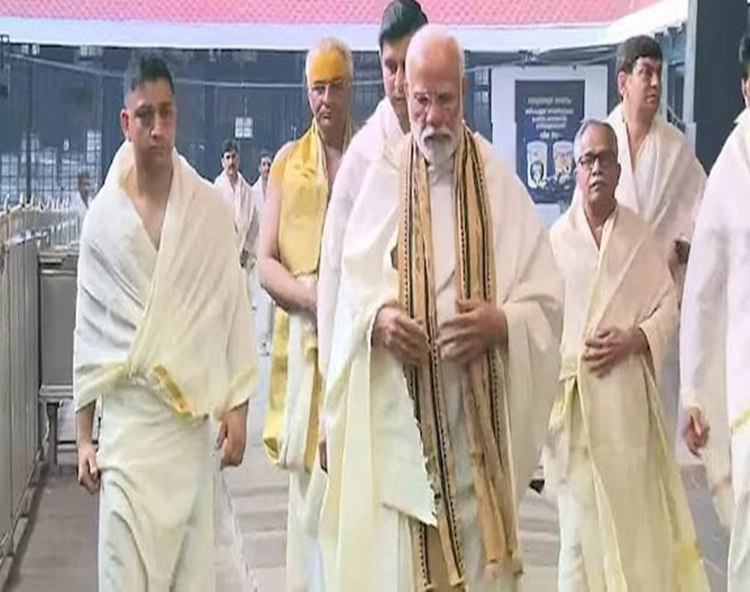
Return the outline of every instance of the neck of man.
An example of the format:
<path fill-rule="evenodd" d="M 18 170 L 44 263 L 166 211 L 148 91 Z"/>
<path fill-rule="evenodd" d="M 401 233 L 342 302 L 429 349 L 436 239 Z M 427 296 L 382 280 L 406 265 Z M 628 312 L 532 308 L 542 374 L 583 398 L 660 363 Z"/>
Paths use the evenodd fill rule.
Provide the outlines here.
<path fill-rule="evenodd" d="M 171 187 L 173 171 L 173 165 L 170 159 L 168 166 L 156 167 L 146 165 L 143 163 L 136 163 L 136 188 L 138 195 L 147 201 L 154 203 L 166 202 Z"/>
<path fill-rule="evenodd" d="M 598 246 L 599 245 L 603 226 L 615 210 L 617 203 L 616 199 L 614 195 L 610 199 L 590 201 L 584 198 L 583 205 L 584 213 L 590 229 L 595 238 Z"/>
<path fill-rule="evenodd" d="M 400 128 L 403 134 L 408 134 L 410 131 L 410 122 L 407 114 L 403 115 L 397 115 L 398 119 Z"/>
<path fill-rule="evenodd" d="M 236 170 L 235 172 L 227 171 L 227 176 L 229 180 L 232 187 L 233 188 L 235 187 L 238 181 L 239 177 L 239 174 Z"/>
<path fill-rule="evenodd" d="M 631 147 L 638 146 L 641 144 L 651 129 L 656 114 L 623 100 L 623 113 L 629 141 Z"/>
<path fill-rule="evenodd" d="M 319 132 L 322 143 L 326 151 L 331 150 L 340 152 L 343 151 L 346 126 L 345 125 L 335 128 L 329 128 L 326 130 L 319 128 Z"/>

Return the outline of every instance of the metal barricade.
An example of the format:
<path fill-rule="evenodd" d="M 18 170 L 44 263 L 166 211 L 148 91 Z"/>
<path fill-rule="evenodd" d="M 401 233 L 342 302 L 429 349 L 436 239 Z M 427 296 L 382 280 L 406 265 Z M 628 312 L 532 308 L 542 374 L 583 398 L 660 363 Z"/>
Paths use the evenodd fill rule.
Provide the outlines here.
<path fill-rule="evenodd" d="M 72 244 L 67 246 L 49 246 L 39 252 L 39 289 L 40 307 L 39 311 L 41 379 L 41 388 L 39 392 L 39 401 L 45 406 L 49 429 L 48 438 L 48 454 L 51 467 L 57 466 L 58 424 L 58 411 L 61 403 L 72 398 L 73 336 L 75 321 L 77 250 Z"/>
<path fill-rule="evenodd" d="M 11 407 L 11 392 L 10 361 L 11 339 L 9 322 L 10 318 L 9 272 L 7 246 L 10 230 L 10 220 L 7 214 L 0 213 L 0 556 L 4 555 L 13 520 L 14 510 L 12 500 L 12 446 L 11 428 L 12 424 Z"/>
<path fill-rule="evenodd" d="M 41 352 L 40 310 L 39 251 L 51 246 L 69 243 L 77 238 L 77 220 L 71 213 L 39 210 L 26 207 L 0 213 L 0 568 L 5 558 L 15 554 L 15 546 L 19 538 L 20 524 L 25 525 L 32 497 L 34 477 L 42 459 L 44 422 L 40 409 L 40 360 Z M 55 449 L 54 438 L 50 444 Z"/>

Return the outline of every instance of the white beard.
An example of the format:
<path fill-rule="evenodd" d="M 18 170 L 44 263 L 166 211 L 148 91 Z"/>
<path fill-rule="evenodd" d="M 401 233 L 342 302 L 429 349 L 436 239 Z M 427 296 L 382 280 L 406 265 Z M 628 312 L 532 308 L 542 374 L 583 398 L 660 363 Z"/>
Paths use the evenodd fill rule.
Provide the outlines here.
<path fill-rule="evenodd" d="M 451 131 L 445 128 L 438 130 L 431 128 L 424 128 L 416 131 L 414 135 L 418 148 L 428 162 L 432 165 L 438 168 L 442 168 L 450 162 L 453 157 L 457 144 L 455 136 Z M 450 135 L 450 139 L 443 138 L 437 139 L 433 138 L 425 139 L 425 136 L 434 134 L 437 131 Z"/>

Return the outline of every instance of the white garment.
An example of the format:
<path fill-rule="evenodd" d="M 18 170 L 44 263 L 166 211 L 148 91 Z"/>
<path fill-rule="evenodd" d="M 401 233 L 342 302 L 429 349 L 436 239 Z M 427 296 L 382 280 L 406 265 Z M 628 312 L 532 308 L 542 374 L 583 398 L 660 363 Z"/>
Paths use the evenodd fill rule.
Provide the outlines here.
<path fill-rule="evenodd" d="M 395 151 L 404 138 L 397 116 L 387 96 L 381 100 L 376 109 L 363 127 L 357 132 L 343 156 L 333 185 L 322 236 L 318 286 L 318 364 L 324 377 L 328 366 L 338 290 L 341 276 L 341 256 L 346 227 L 364 179 L 371 164 L 384 150 Z"/>
<path fill-rule="evenodd" d="M 253 189 L 239 172 L 236 184 L 232 185 L 226 172 L 222 172 L 214 181 L 214 185 L 220 192 L 224 203 L 233 217 L 237 237 L 238 253 L 247 251 L 248 258 L 244 268 L 246 279 L 246 287 L 248 298 L 254 303 L 253 295 L 255 290 L 255 270 L 257 258 L 257 249 L 260 224 L 260 212 L 257 208 Z"/>
<path fill-rule="evenodd" d="M 253 285 L 255 316 L 256 335 L 264 354 L 269 352 L 273 333 L 273 323 L 275 311 L 275 304 L 273 300 L 260 283 L 257 264 L 253 269 Z M 259 215 L 259 225 L 262 221 L 265 202 L 265 195 L 262 177 L 261 176 L 252 187 L 254 208 Z M 259 233 L 255 243 L 254 252 L 258 253 Z"/>
<path fill-rule="evenodd" d="M 677 128 L 657 115 L 654 120 L 651 129 L 642 143 L 634 168 L 631 159 L 628 135 L 621 104 L 612 111 L 607 120 L 615 130 L 618 140 L 619 161 L 622 168 L 621 176 L 616 192 L 619 201 L 637 213 L 647 222 L 665 250 L 665 257 L 672 241 L 682 238 L 688 241 L 692 239 L 695 218 L 704 190 L 706 175 L 685 135 Z"/>
<path fill-rule="evenodd" d="M 219 420 L 228 410 L 246 402 L 254 389 L 257 369 L 252 337 L 252 315 L 245 296 L 229 219 L 223 208 L 216 208 L 217 194 L 179 155 L 173 154 L 174 172 L 158 250 L 154 247 L 123 185 L 135 168 L 132 145 L 125 143 L 116 154 L 106 181 L 85 220 L 80 242 L 74 354 L 74 397 L 77 411 L 101 399 L 102 413 L 98 458 L 102 482 L 100 512 L 99 565 L 101 590 L 170 590 L 213 590 L 215 586 L 213 506 L 212 451 L 208 422 L 209 413 Z"/>
<path fill-rule="evenodd" d="M 287 523 L 286 570 L 286 592 L 326 592 L 324 581 L 320 546 L 316 538 L 315 529 L 311 527 L 312 515 L 317 517 L 321 504 L 311 500 L 317 488 L 313 481 L 319 479 L 320 470 L 316 469 L 312 474 L 302 471 L 290 471 Z"/>
<path fill-rule="evenodd" d="M 725 525 L 732 525 L 729 568 L 729 590 L 736 591 L 750 588 L 750 525 L 746 522 L 750 504 L 750 441 L 748 437 L 750 410 L 750 393 L 747 388 L 750 378 L 747 356 L 750 346 L 750 213 L 746 205 L 750 187 L 750 110 L 745 110 L 725 144 L 709 176 L 704 199 L 697 218 L 691 258 L 688 266 L 682 312 L 681 351 L 682 400 L 685 405 L 701 408 L 711 427 L 707 448 L 703 451 L 710 485 L 719 515 Z"/>
<path fill-rule="evenodd" d="M 381 152 L 370 167 L 352 211 L 344 236 L 341 272 L 324 407 L 328 454 L 328 479 L 319 532 L 328 592 L 380 590 L 409 592 L 415 578 L 407 554 L 411 552 L 408 518 L 435 525 L 433 492 L 428 481 L 420 434 L 401 365 L 387 350 L 371 348 L 371 326 L 380 307 L 398 299 L 398 277 L 390 255 L 397 242 L 400 192 L 400 155 Z M 506 313 L 509 335 L 506 382 L 510 421 L 514 428 L 510 436 L 513 459 L 513 494 L 519 500 L 538 461 L 559 371 L 558 343 L 562 326 L 562 285 L 547 237 L 521 184 L 485 141 L 478 137 L 492 213 L 498 304 Z M 477 522 L 476 503 L 467 449 L 466 427 L 458 394 L 459 370 L 447 363 L 444 368 L 445 400 L 449 403 L 448 422 L 456 460 L 457 497 L 469 589 L 483 591 L 513 590 L 514 582 L 486 579 Z M 454 271 L 455 257 L 452 235 L 454 220 L 451 174 L 430 174 L 438 316 L 441 321 L 455 313 Z"/>
<path fill-rule="evenodd" d="M 587 221 L 580 197 L 576 197 L 567 213 L 555 223 L 550 233 L 558 264 L 565 277 L 565 323 L 562 342 L 563 366 L 561 394 L 552 413 L 545 466 L 548 489 L 559 489 L 561 539 L 559 572 L 560 590 L 636 590 L 645 592 L 709 590 L 699 553 L 691 514 L 673 450 L 664 433 L 664 424 L 654 379 L 675 336 L 678 314 L 674 284 L 659 246 L 647 224 L 628 208 L 619 204 L 604 226 L 599 248 Z M 625 357 L 604 376 L 596 376 L 582 357 L 587 339 L 608 328 L 627 330 L 638 326 L 648 342 L 648 353 Z"/>
<path fill-rule="evenodd" d="M 637 213 L 648 223 L 662 247 L 666 259 L 674 249 L 673 241 L 681 239 L 691 242 L 695 218 L 704 190 L 706 175 L 686 137 L 681 131 L 657 114 L 651 128 L 642 144 L 634 167 L 632 162 L 628 136 L 622 105 L 618 105 L 609 116 L 607 120 L 615 130 L 618 140 L 618 153 L 622 171 L 616 194 L 619 201 Z M 678 430 L 679 384 L 679 367 L 678 340 L 675 340 L 673 348 L 668 354 L 663 370 L 657 378 L 664 412 L 667 434 L 673 446 Z M 682 296 L 685 269 L 683 265 L 675 271 L 678 303 Z"/>
<path fill-rule="evenodd" d="M 228 487 L 221 468 L 221 462 L 222 454 L 221 449 L 216 449 L 213 455 L 211 466 L 213 476 L 214 544 L 216 575 L 216 590 L 231 592 L 258 592 L 258 585 L 254 575 L 250 570 L 246 555 L 243 537 L 233 507 Z M 214 424 L 212 428 L 212 441 L 215 442 L 218 434 L 218 425 Z"/>

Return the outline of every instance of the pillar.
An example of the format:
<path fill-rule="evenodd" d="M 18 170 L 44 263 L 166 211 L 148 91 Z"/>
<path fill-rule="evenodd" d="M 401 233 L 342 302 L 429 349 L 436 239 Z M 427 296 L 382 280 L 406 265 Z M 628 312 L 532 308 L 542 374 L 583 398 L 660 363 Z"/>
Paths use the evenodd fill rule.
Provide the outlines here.
<path fill-rule="evenodd" d="M 685 62 L 684 119 L 688 127 L 688 133 L 694 139 L 696 154 L 708 172 L 712 167 L 743 106 L 740 90 L 741 71 L 738 64 L 738 44 L 748 22 L 748 0 L 689 0 Z"/>

